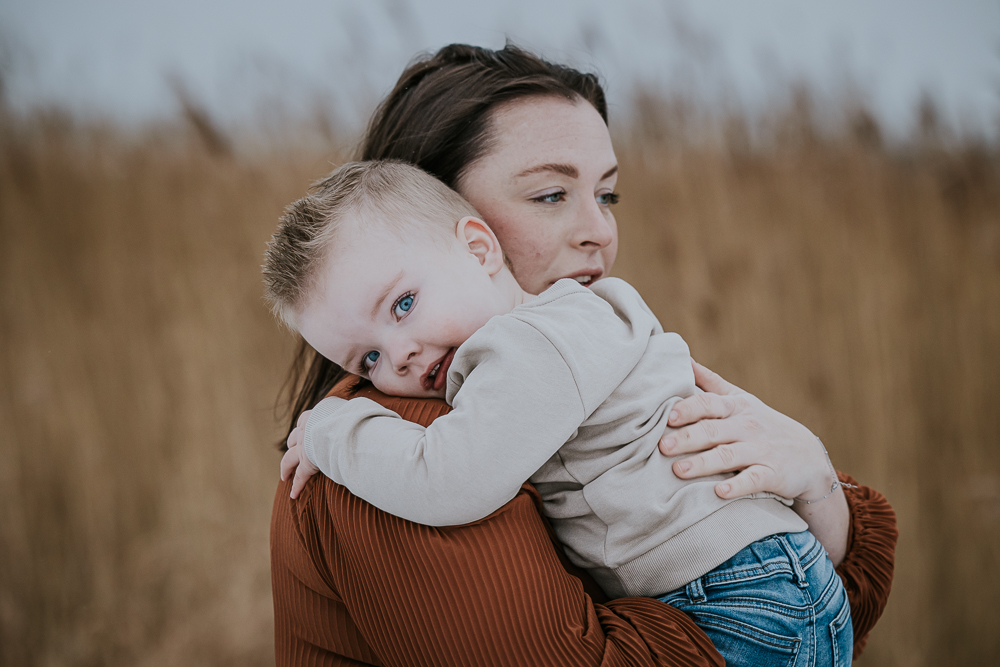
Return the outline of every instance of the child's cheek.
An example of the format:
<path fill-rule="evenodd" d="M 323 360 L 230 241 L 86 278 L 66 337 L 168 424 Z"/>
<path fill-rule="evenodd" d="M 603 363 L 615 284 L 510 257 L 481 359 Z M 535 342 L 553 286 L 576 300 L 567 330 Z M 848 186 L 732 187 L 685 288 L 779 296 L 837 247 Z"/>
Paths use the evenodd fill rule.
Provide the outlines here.
<path fill-rule="evenodd" d="M 478 330 L 488 322 L 491 316 L 487 312 L 473 311 L 467 311 L 462 317 L 444 322 L 439 330 L 441 332 L 443 341 L 447 341 L 448 346 L 456 347 L 462 344 Z"/>
<path fill-rule="evenodd" d="M 435 327 L 437 336 L 445 346 L 452 346 L 456 344 L 455 342 L 464 340 L 463 335 L 464 328 L 459 321 L 452 319 L 444 319 L 437 322 Z"/>

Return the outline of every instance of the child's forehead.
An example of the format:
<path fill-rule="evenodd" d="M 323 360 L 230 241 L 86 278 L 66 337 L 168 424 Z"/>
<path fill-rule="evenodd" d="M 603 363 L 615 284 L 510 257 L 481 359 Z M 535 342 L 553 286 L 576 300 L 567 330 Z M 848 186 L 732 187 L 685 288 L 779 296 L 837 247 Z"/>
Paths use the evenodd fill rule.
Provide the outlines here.
<path fill-rule="evenodd" d="M 346 238 L 361 241 L 371 239 L 388 244 L 439 243 L 452 240 L 457 222 L 443 219 L 430 218 L 429 214 L 420 214 L 415 212 L 391 211 L 371 207 L 346 214 L 341 220 L 338 236 L 342 235 Z"/>
<path fill-rule="evenodd" d="M 433 271 L 448 261 L 447 257 L 455 254 L 454 242 L 450 244 L 432 236 L 406 233 L 382 226 L 363 228 L 358 227 L 339 236 L 326 255 L 321 268 L 317 273 L 319 292 L 382 281 L 404 269 Z"/>
<path fill-rule="evenodd" d="M 378 264 L 379 257 L 391 256 L 401 252 L 410 253 L 417 251 L 426 252 L 433 249 L 442 250 L 450 249 L 451 244 L 443 241 L 440 235 L 436 236 L 420 229 L 386 224 L 353 224 L 342 230 L 335 243 L 331 244 L 331 248 L 326 257 L 333 261 L 341 262 L 349 258 L 363 259 L 367 264 Z"/>

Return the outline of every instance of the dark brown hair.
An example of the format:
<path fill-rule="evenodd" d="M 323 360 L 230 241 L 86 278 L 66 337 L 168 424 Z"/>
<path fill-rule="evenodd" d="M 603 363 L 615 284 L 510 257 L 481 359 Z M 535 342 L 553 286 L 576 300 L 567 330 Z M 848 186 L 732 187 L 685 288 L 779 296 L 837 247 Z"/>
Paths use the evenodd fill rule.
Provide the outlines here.
<path fill-rule="evenodd" d="M 358 158 L 362 160 L 402 160 L 416 165 L 455 189 L 465 171 L 489 150 L 492 139 L 490 122 L 494 111 L 504 103 L 528 97 L 559 96 L 571 101 L 582 99 L 590 103 L 607 123 L 607 107 L 604 93 L 596 76 L 548 62 L 509 43 L 503 49 L 495 50 L 461 44 L 446 45 L 434 55 L 417 58 L 403 73 L 394 88 L 372 115 Z M 348 373 L 317 353 L 301 340 L 283 389 L 293 396 L 290 431 L 301 412 L 314 406 Z"/>

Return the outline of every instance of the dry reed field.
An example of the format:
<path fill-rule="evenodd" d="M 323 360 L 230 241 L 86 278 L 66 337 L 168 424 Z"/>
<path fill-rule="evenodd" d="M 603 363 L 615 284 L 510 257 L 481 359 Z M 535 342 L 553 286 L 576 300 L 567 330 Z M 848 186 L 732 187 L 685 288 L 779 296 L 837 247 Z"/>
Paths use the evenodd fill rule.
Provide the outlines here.
<path fill-rule="evenodd" d="M 284 432 L 273 405 L 295 342 L 272 321 L 261 297 L 260 258 L 282 208 L 345 155 L 331 139 L 260 142 L 224 136 L 192 108 L 186 122 L 135 130 L 81 121 L 50 111 L 0 121 L 0 665 L 264 665 L 273 663 L 267 526 L 280 461 L 274 443 Z M 735 116 L 713 121 L 649 99 L 626 127 L 615 126 L 621 163 L 620 254 L 614 272 L 636 285 L 667 327 L 683 334 L 696 358 L 820 434 L 838 467 L 886 493 L 898 513 L 900 536 L 894 592 L 860 665 L 982 665 L 1000 653 L 1000 445 L 1000 151 L 996 145 L 952 137 L 926 112 L 922 129 L 906 142 L 884 143 L 873 119 L 859 111 L 831 129 L 813 121 L 805 98 L 755 124 Z"/>

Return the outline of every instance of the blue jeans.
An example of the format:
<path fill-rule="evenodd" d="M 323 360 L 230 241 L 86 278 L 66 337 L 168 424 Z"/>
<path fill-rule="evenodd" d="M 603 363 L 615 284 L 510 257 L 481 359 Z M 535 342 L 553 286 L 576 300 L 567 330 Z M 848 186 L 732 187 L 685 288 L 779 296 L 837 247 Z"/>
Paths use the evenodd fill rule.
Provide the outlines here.
<path fill-rule="evenodd" d="M 825 551 L 810 532 L 774 535 L 752 543 L 713 570 L 685 586 L 664 595 L 659 599 L 687 613 L 706 633 L 729 665 L 757 665 L 798 667 L 849 666 L 852 660 L 853 636 L 849 603 L 842 583 Z"/>

